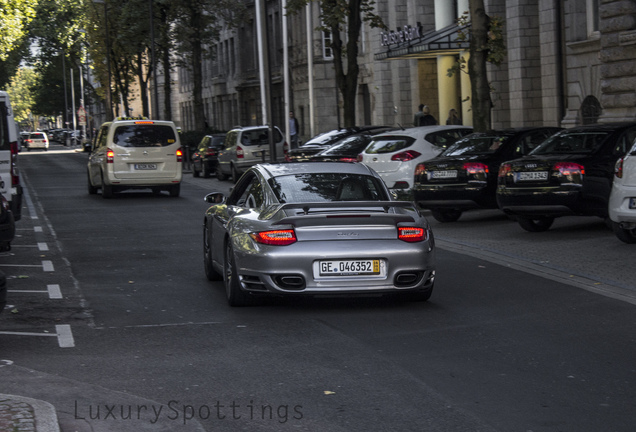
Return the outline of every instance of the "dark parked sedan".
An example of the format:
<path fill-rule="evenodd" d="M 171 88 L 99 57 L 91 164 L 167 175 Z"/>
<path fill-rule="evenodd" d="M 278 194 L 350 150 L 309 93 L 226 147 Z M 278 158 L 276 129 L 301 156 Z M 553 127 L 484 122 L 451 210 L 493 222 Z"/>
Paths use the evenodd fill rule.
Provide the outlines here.
<path fill-rule="evenodd" d="M 556 217 L 570 215 L 598 216 L 604 218 L 608 218 L 608 202 L 612 185 L 615 162 L 630 149 L 636 137 L 636 123 L 607 124 L 588 125 L 565 130 L 554 135 L 525 157 L 506 162 L 501 165 L 498 178 L 497 201 L 500 208 L 508 214 L 516 216 L 521 227 L 530 232 L 544 231 L 549 229 Z"/>
<path fill-rule="evenodd" d="M 329 147 L 310 157 L 309 161 L 331 161 L 352 162 L 356 162 L 358 156 L 369 144 L 373 138 L 374 134 L 367 132 L 356 134 L 343 139 L 336 144 Z"/>
<path fill-rule="evenodd" d="M 13 241 L 15 234 L 15 219 L 10 209 L 10 205 L 3 195 L 0 193 L 0 252 L 5 251 L 9 251 L 11 248 L 11 242 Z"/>
<path fill-rule="evenodd" d="M 308 161 L 310 157 L 340 142 L 347 137 L 358 134 L 363 132 L 367 132 L 375 134 L 395 129 L 387 126 L 355 126 L 353 127 L 343 128 L 330 131 L 317 135 L 298 148 L 289 150 L 284 159 L 288 162 L 301 162 Z"/>
<path fill-rule="evenodd" d="M 452 222 L 458 220 L 464 211 L 479 208 L 497 208 L 496 194 L 498 169 L 502 162 L 518 157 L 525 156 L 547 138 L 562 129 L 554 127 L 527 127 L 492 131 L 472 134 L 457 141 L 437 157 L 418 165 L 415 172 L 414 199 L 420 207 L 431 210 L 433 217 L 440 222 Z"/>
<path fill-rule="evenodd" d="M 202 139 L 194 153 L 192 155 L 192 172 L 194 177 L 198 177 L 201 175 L 206 178 L 210 177 L 211 173 L 214 173 L 218 164 L 218 153 L 224 147 L 225 134 L 215 134 L 213 135 L 207 135 Z"/>

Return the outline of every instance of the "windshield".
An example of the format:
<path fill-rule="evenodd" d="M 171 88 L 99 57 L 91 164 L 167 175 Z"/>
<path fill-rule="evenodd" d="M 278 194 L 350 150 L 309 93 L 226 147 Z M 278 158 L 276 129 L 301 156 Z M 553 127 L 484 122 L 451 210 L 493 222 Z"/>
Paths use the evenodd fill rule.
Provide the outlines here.
<path fill-rule="evenodd" d="M 336 173 L 307 173 L 309 174 L 286 175 L 273 178 L 268 181 L 270 185 L 280 203 L 296 203 L 315 202 L 385 200 L 389 199 L 379 179 L 371 176 Z"/>
<path fill-rule="evenodd" d="M 554 154 L 570 154 L 593 153 L 597 151 L 602 145 L 608 135 L 608 132 L 596 131 L 588 132 L 576 132 L 556 134 L 549 138 L 542 144 L 530 153 L 531 155 Z"/>
<path fill-rule="evenodd" d="M 113 143 L 122 147 L 161 147 L 171 145 L 176 143 L 176 138 L 172 127 L 165 125 L 124 125 L 116 128 L 113 138 Z"/>
<path fill-rule="evenodd" d="M 346 138 L 341 142 L 323 151 L 320 155 L 332 155 L 347 154 L 361 152 L 367 146 L 370 141 L 371 137 L 367 135 L 359 135 Z"/>
<path fill-rule="evenodd" d="M 351 131 L 347 129 L 343 129 L 341 130 L 335 130 L 319 134 L 307 141 L 303 146 L 310 146 L 323 145 L 335 142 L 343 137 L 345 137 L 351 133 Z"/>
<path fill-rule="evenodd" d="M 510 137 L 508 136 L 495 135 L 491 136 L 480 134 L 464 138 L 456 142 L 443 152 L 442 156 L 481 155 L 495 153 Z"/>

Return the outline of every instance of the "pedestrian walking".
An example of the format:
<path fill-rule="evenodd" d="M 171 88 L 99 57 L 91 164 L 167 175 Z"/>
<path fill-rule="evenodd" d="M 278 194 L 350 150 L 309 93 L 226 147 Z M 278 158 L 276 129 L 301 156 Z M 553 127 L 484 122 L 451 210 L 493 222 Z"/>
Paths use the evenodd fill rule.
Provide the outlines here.
<path fill-rule="evenodd" d="M 420 104 L 418 108 L 418 112 L 414 115 L 414 118 L 413 125 L 417 127 L 418 126 L 420 126 L 420 121 L 423 116 L 424 116 L 423 109 L 425 105 L 424 104 Z"/>
<path fill-rule="evenodd" d="M 458 117 L 456 109 L 452 108 L 454 109 L 450 109 L 449 114 L 449 115 L 446 121 L 446 125 L 462 125 L 462 120 Z"/>
<path fill-rule="evenodd" d="M 298 148 L 299 123 L 295 117 L 293 111 L 290 111 L 289 116 L 289 122 L 290 146 L 291 149 Z"/>

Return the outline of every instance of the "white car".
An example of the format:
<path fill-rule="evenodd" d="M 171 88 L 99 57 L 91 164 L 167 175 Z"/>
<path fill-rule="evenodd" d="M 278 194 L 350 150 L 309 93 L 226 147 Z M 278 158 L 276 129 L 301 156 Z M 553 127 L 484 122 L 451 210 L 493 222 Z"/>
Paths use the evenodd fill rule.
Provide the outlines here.
<path fill-rule="evenodd" d="M 614 179 L 610 196 L 608 209 L 610 218 L 612 222 L 613 231 L 620 240 L 626 243 L 636 243 L 636 142 L 627 155 L 617 161 L 615 168 Z"/>
<path fill-rule="evenodd" d="M 43 132 L 32 132 L 26 140 L 26 146 L 28 151 L 35 149 L 41 149 L 48 150 L 49 146 L 49 140 L 47 134 Z"/>
<path fill-rule="evenodd" d="M 120 118 L 102 125 L 93 143 L 87 166 L 88 178 L 88 192 L 95 195 L 100 188 L 103 198 L 111 198 L 114 193 L 128 189 L 151 189 L 155 194 L 166 189 L 172 197 L 179 197 L 182 175 L 183 154 L 178 133 L 174 122 L 142 119 Z"/>
<path fill-rule="evenodd" d="M 472 133 L 472 128 L 463 126 L 422 126 L 407 129 L 394 131 L 376 135 L 365 150 L 358 157 L 358 161 L 365 164 L 377 172 L 383 179 L 390 189 L 412 189 L 414 182 L 415 167 L 420 163 L 438 156 L 446 148 L 462 137 Z"/>

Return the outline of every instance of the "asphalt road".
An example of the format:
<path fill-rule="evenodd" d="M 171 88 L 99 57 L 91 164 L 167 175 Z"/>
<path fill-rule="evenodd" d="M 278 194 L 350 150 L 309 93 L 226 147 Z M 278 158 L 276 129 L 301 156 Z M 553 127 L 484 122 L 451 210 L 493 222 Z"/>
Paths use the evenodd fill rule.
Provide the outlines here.
<path fill-rule="evenodd" d="M 9 277 L 9 307 L 0 317 L 0 392 L 46 400 L 55 406 L 65 431 L 182 431 L 270 431 L 574 431 L 633 431 L 636 418 L 636 326 L 629 266 L 634 264 L 636 249 L 619 243 L 599 220 L 560 220 L 550 232 L 532 236 L 495 211 L 466 215 L 455 225 L 432 223 L 439 244 L 436 289 L 429 303 L 411 303 L 384 299 L 272 301 L 250 308 L 229 308 L 219 283 L 209 283 L 203 274 L 201 236 L 205 194 L 213 190 L 228 190 L 231 183 L 187 176 L 179 198 L 129 191 L 109 201 L 87 193 L 84 153 L 48 151 L 20 154 L 20 165 L 28 195 L 12 252 L 0 255 L 0 264 Z"/>

